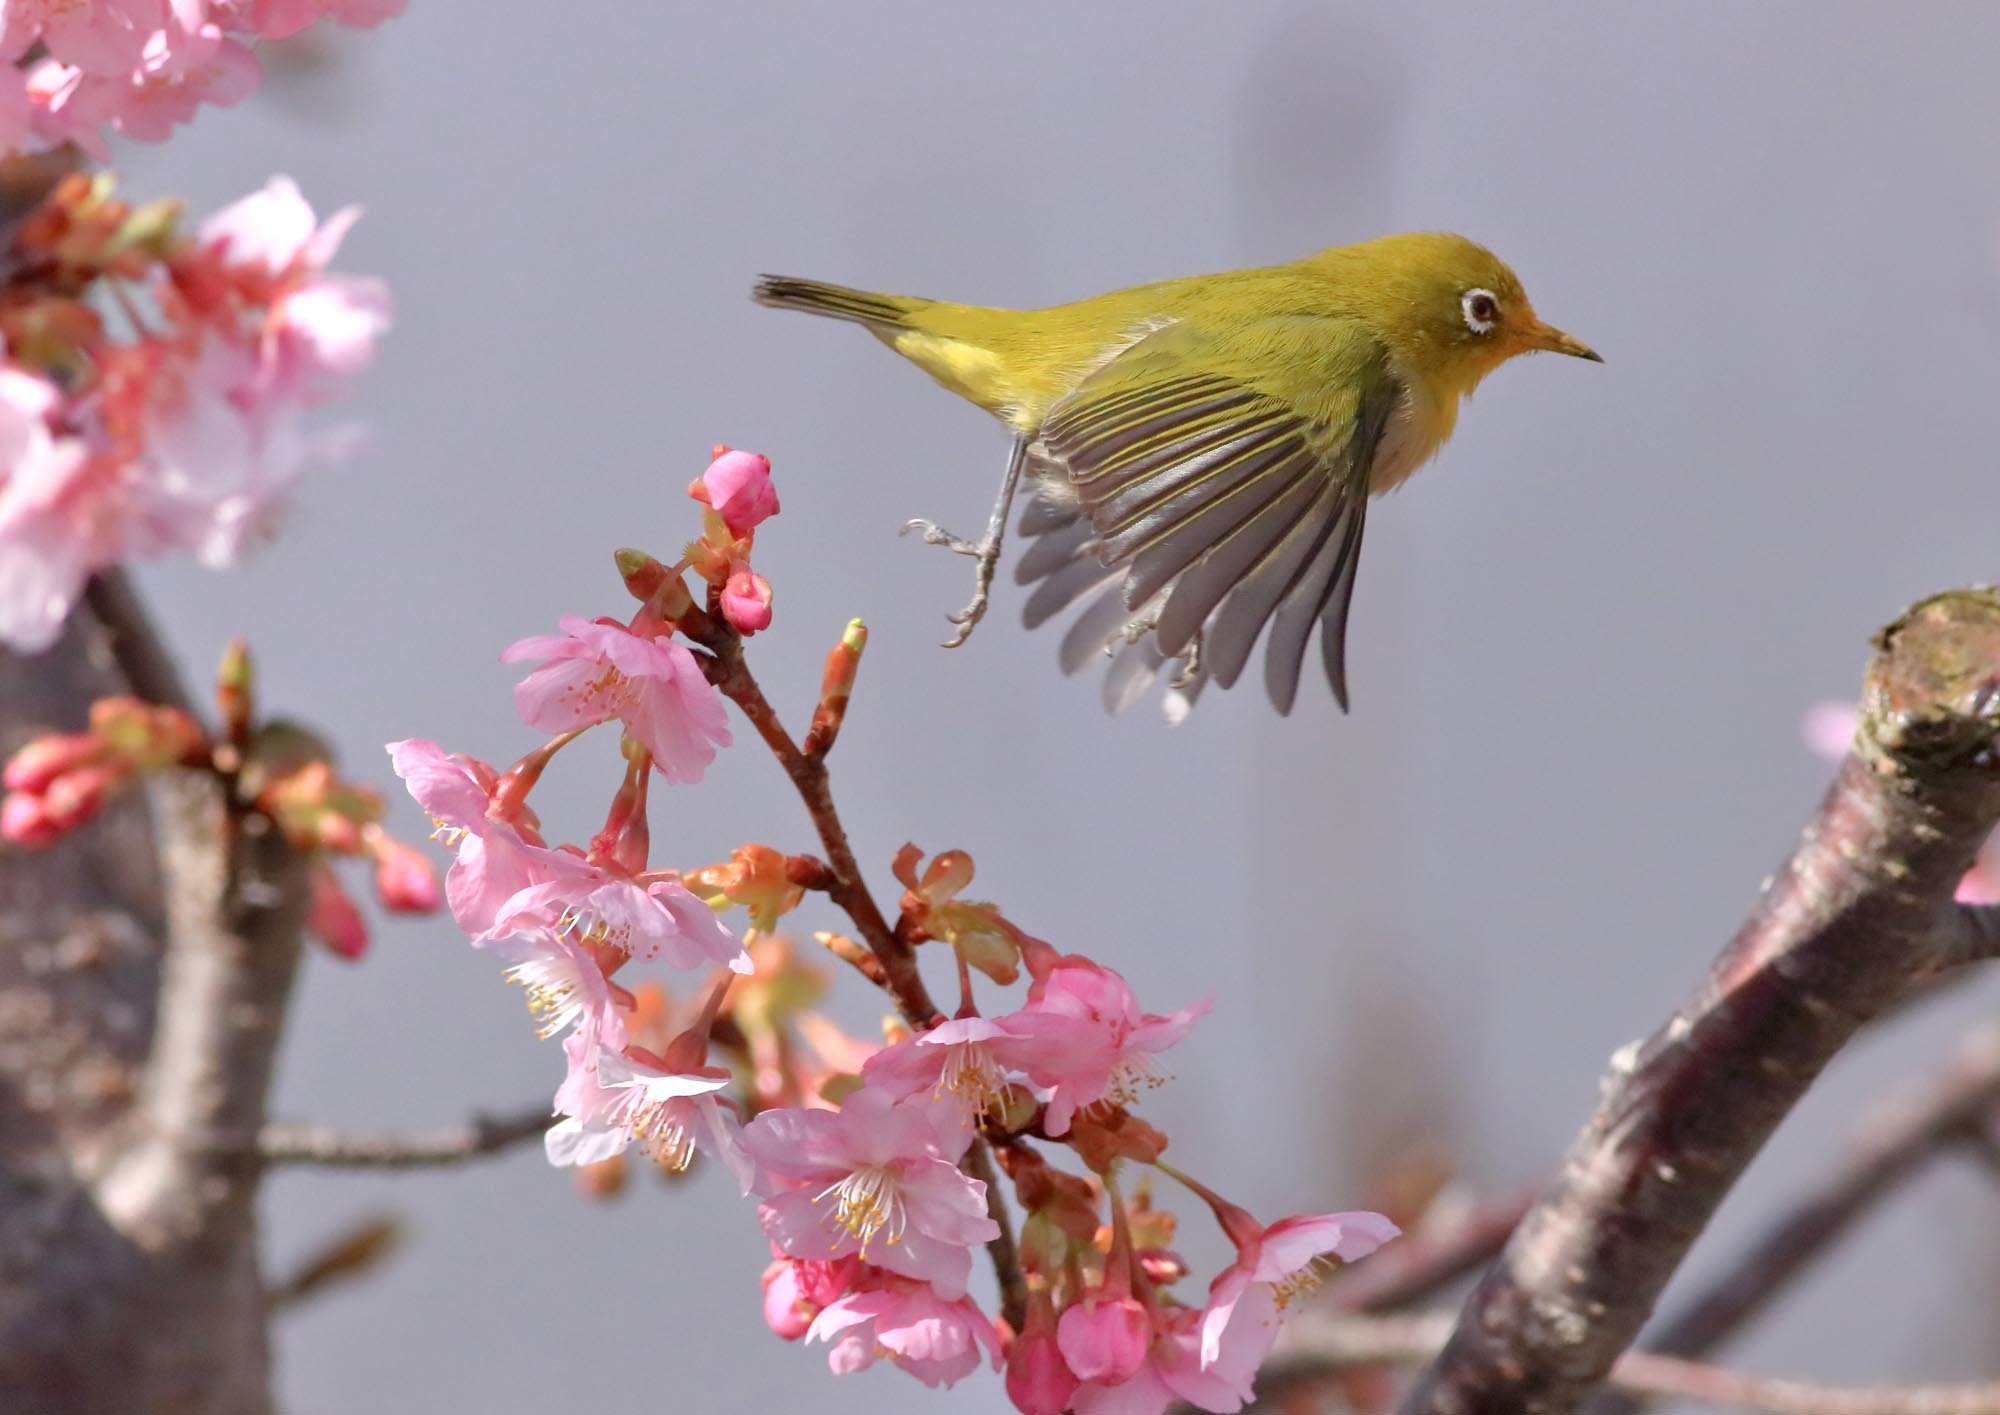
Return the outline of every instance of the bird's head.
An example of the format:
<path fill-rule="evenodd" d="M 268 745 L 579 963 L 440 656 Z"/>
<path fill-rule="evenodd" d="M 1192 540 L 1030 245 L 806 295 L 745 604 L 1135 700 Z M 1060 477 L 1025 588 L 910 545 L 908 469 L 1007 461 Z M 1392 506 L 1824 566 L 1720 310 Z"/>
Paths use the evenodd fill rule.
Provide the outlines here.
<path fill-rule="evenodd" d="M 1352 288 L 1362 291 L 1375 307 L 1362 312 L 1403 362 L 1459 393 L 1468 393 L 1481 378 L 1512 356 L 1546 350 L 1598 362 L 1603 359 L 1582 342 L 1540 320 L 1512 270 L 1492 252 L 1463 237 L 1441 233 L 1413 233 L 1389 237 L 1324 253 L 1351 266 Z"/>

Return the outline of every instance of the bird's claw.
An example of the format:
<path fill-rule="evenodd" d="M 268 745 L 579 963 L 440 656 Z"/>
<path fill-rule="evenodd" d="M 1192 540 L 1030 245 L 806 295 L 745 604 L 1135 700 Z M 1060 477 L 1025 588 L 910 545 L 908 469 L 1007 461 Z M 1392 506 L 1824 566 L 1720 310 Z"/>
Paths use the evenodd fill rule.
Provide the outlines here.
<path fill-rule="evenodd" d="M 956 553 L 973 557 L 976 561 L 974 594 L 962 610 L 946 614 L 948 621 L 958 627 L 952 636 L 941 645 L 953 649 L 965 643 L 987 609 L 990 587 L 1000 551 L 1000 544 L 991 537 L 977 542 L 967 540 L 926 519 L 916 518 L 905 523 L 898 534 L 920 531 L 925 543 L 944 547 Z"/>
<path fill-rule="evenodd" d="M 923 518 L 912 518 L 899 529 L 899 535 L 906 535 L 913 531 L 921 531 L 923 540 L 926 544 L 942 546 L 958 554 L 982 558 L 991 552 L 984 542 L 972 542 L 945 529 L 934 522 Z"/>

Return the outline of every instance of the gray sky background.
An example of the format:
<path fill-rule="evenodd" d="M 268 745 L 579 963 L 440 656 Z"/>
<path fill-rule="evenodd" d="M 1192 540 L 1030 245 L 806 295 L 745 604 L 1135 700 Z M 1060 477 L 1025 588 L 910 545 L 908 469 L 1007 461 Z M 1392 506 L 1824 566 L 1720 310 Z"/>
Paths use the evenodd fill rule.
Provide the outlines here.
<path fill-rule="evenodd" d="M 1356 1204 L 1383 1156 L 1425 1137 L 1453 1147 L 1469 1184 L 1510 1187 L 1546 1167 L 1582 1121 L 1608 1053 L 1651 1027 L 1692 982 L 1793 838 L 1824 779 L 1796 730 L 1810 701 L 1854 692 L 1871 630 L 1921 593 L 1994 574 L 1991 394 L 2000 371 L 1998 11 L 1976 7 L 1311 4 L 481 6 L 417 0 L 406 17 L 338 49 L 338 63 L 127 159 L 133 193 L 184 192 L 203 210 L 289 171 L 318 205 L 367 204 L 340 265 L 392 281 L 399 323 L 350 408 L 375 428 L 371 454 L 308 485 L 290 535 L 245 573 L 160 564 L 142 577 L 191 663 L 245 633 L 259 652 L 267 703 L 325 724 L 360 771 L 388 784 L 380 742 L 420 734 L 503 763 L 535 740 L 514 718 L 499 647 L 568 613 L 623 612 L 608 552 L 630 541 L 671 553 L 693 524 L 682 489 L 718 440 L 772 454 L 786 510 L 758 539 L 778 616 L 753 658 L 793 723 L 807 715 L 823 652 L 852 614 L 875 634 L 835 766 L 837 791 L 878 887 L 901 841 L 974 852 L 979 885 L 1035 932 L 1123 969 L 1155 1008 L 1218 995 L 1144 1113 L 1173 1132 L 1175 1158 L 1266 1216 Z M 1043 304 L 1149 278 L 1276 260 L 1398 229 L 1466 232 L 1511 260 L 1543 314 L 1603 350 L 1607 366 L 1530 359 L 1490 380 L 1440 461 L 1372 516 L 1350 643 L 1356 712 L 1342 720 L 1317 682 L 1284 722 L 1252 691 L 1210 696 L 1185 727 L 1100 714 L 1095 683 L 1057 675 L 1054 634 L 1023 632 L 1012 583 L 965 650 L 934 647 L 967 588 L 964 562 L 893 536 L 909 515 L 976 524 L 1005 455 L 1000 431 L 853 330 L 752 308 L 743 292 L 763 269 L 984 302 Z M 996 1380 L 935 1398 L 889 1369 L 838 1381 L 759 1322 L 755 1215 L 716 1179 L 591 1207 L 532 1152 L 446 1177 L 279 1176 L 268 1194 L 272 1262 L 280 1267 L 364 1212 L 404 1212 L 415 1239 L 385 1272 L 284 1319 L 279 1352 L 290 1411 L 539 1411 L 569 1400 L 695 1410 L 1006 1408 Z M 385 926 L 363 966 L 313 960 L 279 1081 L 286 1116 L 413 1127 L 545 1097 L 562 1071 L 492 967 L 441 922 Z M 1913 1187 L 1734 1355 L 1747 1366 L 1834 1381 L 1978 1375 L 1993 1334 L 1993 1197 L 1975 1174 L 1949 1171 Z M 1939 1057 L 1990 988 L 1921 1011 L 1855 1049 L 1782 1132 L 1692 1260 L 1710 1270 L 1826 1161 L 1864 1098 Z M 807 828 L 770 760 L 746 745 L 696 790 L 661 793 L 654 837 L 668 860 L 693 865 L 748 837 L 801 849 Z M 581 836 L 602 811 L 611 749 L 594 744 L 536 797 L 546 822 Z M 1207 1270 L 1220 1250 L 1192 1211 L 1187 1248 Z"/>

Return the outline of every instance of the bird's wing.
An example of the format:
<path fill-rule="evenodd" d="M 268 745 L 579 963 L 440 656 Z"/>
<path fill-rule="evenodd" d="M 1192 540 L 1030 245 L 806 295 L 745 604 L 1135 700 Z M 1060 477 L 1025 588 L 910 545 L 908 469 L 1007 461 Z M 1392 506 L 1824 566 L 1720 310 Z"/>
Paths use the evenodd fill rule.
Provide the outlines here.
<path fill-rule="evenodd" d="M 1075 623 L 1065 644 L 1065 667 L 1073 669 L 1118 639 L 1151 652 L 1120 655 L 1154 665 L 1195 654 L 1196 672 L 1226 688 L 1236 682 L 1267 623 L 1266 687 L 1280 713 L 1291 710 L 1312 625 L 1321 624 L 1324 667 L 1337 700 L 1347 706 L 1343 639 L 1363 532 L 1370 463 L 1404 392 L 1378 342 L 1352 322 L 1294 316 L 1256 321 L 1221 334 L 1179 323 L 1145 336 L 1086 378 L 1042 421 L 1032 453 L 1062 474 L 1081 514 L 1071 525 L 1056 516 L 1018 568 L 1023 580 L 1041 580 L 1028 608 L 1031 621 L 1046 617 L 1100 583 L 1114 586 Z M 1137 674 L 1113 672 L 1123 696 Z M 1128 691 L 1142 693 L 1150 672 Z"/>

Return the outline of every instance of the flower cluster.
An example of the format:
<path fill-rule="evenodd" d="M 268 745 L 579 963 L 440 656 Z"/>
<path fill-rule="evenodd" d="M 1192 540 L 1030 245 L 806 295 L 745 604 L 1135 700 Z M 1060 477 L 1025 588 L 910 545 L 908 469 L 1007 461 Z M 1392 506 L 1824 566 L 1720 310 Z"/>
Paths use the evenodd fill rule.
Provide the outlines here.
<path fill-rule="evenodd" d="M 214 567 L 229 564 L 269 532 L 305 467 L 342 456 L 355 440 L 348 430 L 306 430 L 302 415 L 368 362 L 388 319 L 388 297 L 380 282 L 328 274 L 327 266 L 358 213 L 351 207 L 320 223 L 292 181 L 281 177 L 184 234 L 172 203 L 131 207 L 116 198 L 110 178 L 67 178 L 16 234 L 0 301 L 0 645 L 33 652 L 51 644 L 89 576 L 127 556 L 184 548 Z M 100 293 L 113 305 L 123 330 L 91 298 Z"/>
<path fill-rule="evenodd" d="M 257 91 L 261 73 L 250 43 L 291 37 L 328 15 L 349 26 L 371 27 L 403 11 L 406 0 L 10 0 L 0 11 L 0 56 L 8 60 L 7 82 L 0 85 L 0 154 L 70 141 L 101 155 L 103 130 L 108 128 L 140 141 L 158 141 L 192 118 L 199 104 L 231 105 Z"/>
<path fill-rule="evenodd" d="M 1140 1096 L 1164 1080 L 1159 1059 L 1209 1010 L 1206 1001 L 1156 1015 L 1118 972 L 1025 934 L 993 904 L 963 898 L 975 871 L 964 852 L 902 849 L 892 869 L 905 888 L 894 925 L 853 901 L 858 884 L 817 859 L 751 843 L 720 863 L 680 872 L 653 864 L 647 804 L 652 782 L 695 783 L 729 739 L 724 695 L 743 706 L 767 741 L 784 735 L 743 664 L 741 638 L 768 623 L 769 587 L 747 564 L 754 528 L 778 509 L 765 459 L 723 448 L 691 493 L 705 505 L 703 534 L 671 568 L 637 550 L 619 552 L 617 566 L 640 607 L 626 619 L 562 619 L 559 634 L 519 641 L 502 657 L 536 663 L 515 691 L 520 717 L 551 736 L 503 771 L 416 738 L 389 745 L 395 767 L 454 855 L 445 890 L 458 925 L 523 988 L 540 1036 L 559 1040 L 566 1061 L 545 1146 L 553 1164 L 578 1167 L 594 1193 L 615 1192 L 633 1146 L 670 1174 L 705 1156 L 753 1198 L 773 1257 L 762 1278 L 764 1319 L 781 1338 L 826 1344 L 836 1373 L 887 1361 L 930 1385 L 950 1385 L 983 1365 L 1002 1370 L 1012 1402 L 1028 1415 L 1158 1413 L 1177 1400 L 1222 1413 L 1243 1407 L 1285 1305 L 1333 1264 L 1363 1257 L 1397 1234 L 1388 1218 L 1359 1211 L 1290 1219 L 1266 1226 L 1163 1159 L 1167 1137 L 1133 1113 Z M 816 1010 L 828 981 L 775 930 L 816 891 L 841 905 L 867 941 L 821 932 L 818 941 L 897 1001 L 879 1047 L 845 1036 Z M 550 843 L 528 799 L 553 758 L 586 730 L 617 722 L 624 769 L 601 828 L 584 843 Z M 1174 1178 L 1209 1206 L 1237 1254 L 1200 1300 L 1175 1294 L 1188 1269 L 1172 1248 L 1174 1222 L 1143 1180 L 1128 1199 L 1120 1178 L 1135 1169 Z M 857 623 L 829 655 L 818 711 L 802 744 L 776 743 L 780 760 L 808 774 L 834 743 L 865 639 Z M 1005 1320 L 987 1314 L 971 1293 L 975 1249 L 1001 1239 L 1004 1200 L 988 1187 L 996 1157 L 1024 1214 Z M 938 943 L 954 962 L 960 1003 L 949 1017 L 931 1005 L 917 963 L 922 944 Z M 630 979 L 648 963 L 696 974 L 700 1002 L 678 1006 L 657 978 Z M 1024 989 L 1008 1006 L 982 1010 L 974 977 Z M 683 578 L 692 570 L 708 583 L 706 606 L 697 605 Z M 740 906 L 748 919 L 741 934 L 721 917 Z"/>
<path fill-rule="evenodd" d="M 367 946 L 366 923 L 330 865 L 338 857 L 370 862 L 377 899 L 391 912 L 429 912 L 441 903 L 436 878 L 428 857 L 381 826 L 384 804 L 377 792 L 338 776 L 327 747 L 307 731 L 281 720 L 257 721 L 254 712 L 254 676 L 248 651 L 238 642 L 226 652 L 215 684 L 219 730 L 213 734 L 185 708 L 153 705 L 124 696 L 99 699 L 91 706 L 87 731 L 38 737 L 17 750 L 0 773 L 7 793 L 0 805 L 0 839 L 21 848 L 44 849 L 96 816 L 119 791 L 149 774 L 183 767 L 214 773 L 233 812 L 260 815 L 312 861 L 309 931 L 336 955 L 358 958 Z"/>

